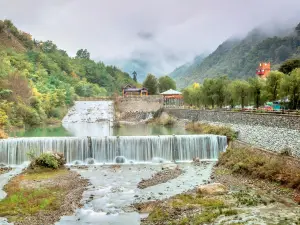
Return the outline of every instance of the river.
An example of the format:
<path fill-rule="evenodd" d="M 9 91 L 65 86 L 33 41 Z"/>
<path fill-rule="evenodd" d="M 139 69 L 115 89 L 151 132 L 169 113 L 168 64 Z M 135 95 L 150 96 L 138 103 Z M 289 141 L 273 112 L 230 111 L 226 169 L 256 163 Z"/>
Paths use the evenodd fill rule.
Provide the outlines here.
<path fill-rule="evenodd" d="M 182 127 L 178 126 L 171 126 L 167 127 L 153 124 L 124 124 L 119 127 L 113 127 L 113 102 L 109 101 L 79 101 L 72 107 L 62 121 L 62 125 L 52 125 L 29 128 L 25 130 L 21 130 L 11 131 L 9 134 L 10 137 L 57 137 L 74 136 L 78 137 L 87 136 L 93 136 L 97 137 L 106 136 L 137 136 L 160 135 L 167 135 L 178 134 L 176 135 L 191 134 Z"/>
<path fill-rule="evenodd" d="M 182 163 L 176 164 L 185 172 L 175 179 L 141 190 L 137 188 L 138 181 L 149 178 L 171 161 L 151 161 L 151 157 L 156 154 L 172 152 L 168 156 L 172 155 L 175 148 L 178 155 L 182 158 L 186 157 L 191 160 L 194 155 L 196 151 L 207 152 L 210 156 L 211 152 L 224 151 L 226 144 L 226 138 L 192 136 L 187 133 L 183 127 L 166 127 L 154 125 L 139 124 L 133 125 L 123 125 L 117 128 L 113 128 L 113 102 L 109 101 L 81 101 L 75 103 L 63 120 L 60 127 L 41 127 L 10 133 L 14 137 L 36 137 L 27 139 L 21 138 L 17 145 L 13 144 L 2 148 L 2 157 L 11 159 L 5 149 L 10 149 L 11 153 L 14 146 L 29 146 L 37 140 L 42 142 L 36 146 L 47 146 L 49 142 L 51 146 L 62 147 L 70 156 L 82 155 L 78 153 L 73 154 L 73 146 L 87 147 L 89 145 L 73 145 L 66 151 L 66 143 L 58 144 L 66 138 L 68 142 L 85 143 L 87 136 L 92 136 L 93 148 L 91 152 L 95 155 L 100 151 L 108 153 L 107 140 L 112 139 L 111 146 L 117 146 L 111 152 L 120 152 L 128 157 L 136 157 L 142 152 L 146 152 L 149 157 L 142 163 L 129 160 L 117 170 L 113 170 L 107 163 L 101 164 L 88 165 L 85 169 L 70 167 L 89 180 L 91 184 L 84 193 L 82 201 L 83 207 L 77 209 L 73 215 L 63 217 L 55 225 L 81 225 L 85 224 L 104 225 L 139 225 L 141 218 L 146 215 L 141 215 L 132 208 L 130 204 L 144 201 L 164 199 L 191 189 L 200 184 L 206 183 L 209 179 L 215 160 L 204 163 L 200 166 L 195 166 L 189 163 Z M 105 136 L 149 136 L 152 135 L 170 135 L 152 138 L 140 137 L 121 137 L 113 143 L 115 137 L 104 138 Z M 102 143 L 105 138 L 106 148 L 95 147 L 95 141 Z M 166 140 L 167 146 L 153 144 L 156 138 L 160 144 L 160 140 Z M 21 152 L 16 147 L 14 157 L 22 158 Z M 3 181 L 1 187 L 8 181 L 7 176 L 0 176 Z M 179 138 L 169 134 L 186 135 Z M 209 159 L 216 159 L 217 154 L 213 154 Z M 176 147 L 173 147 L 173 139 L 177 141 Z M 8 142 L 18 142 L 18 138 L 14 139 Z M 44 137 L 59 137 L 63 138 L 43 138 Z M 162 150 L 156 146 L 163 146 Z M 193 150 L 191 155 L 186 154 Z M 131 150 L 134 154 L 128 154 Z M 69 162 L 75 159 L 71 157 Z M 69 139 L 65 136 L 74 137 Z M 76 147 L 75 152 L 79 151 Z M 127 149 L 124 153 L 123 149 Z"/>

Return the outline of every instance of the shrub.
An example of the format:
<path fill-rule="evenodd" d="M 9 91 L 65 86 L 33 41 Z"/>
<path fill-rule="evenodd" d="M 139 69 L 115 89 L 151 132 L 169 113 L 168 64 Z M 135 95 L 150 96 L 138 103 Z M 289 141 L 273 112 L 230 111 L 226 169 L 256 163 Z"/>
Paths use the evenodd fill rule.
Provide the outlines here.
<path fill-rule="evenodd" d="M 8 117 L 6 113 L 3 109 L 0 109 L 0 126 L 4 126 L 8 124 Z"/>
<path fill-rule="evenodd" d="M 65 158 L 64 158 L 63 154 L 54 152 L 46 152 L 48 153 L 43 153 L 39 156 L 35 158 L 31 161 L 30 167 L 31 169 L 35 169 L 36 167 L 40 167 L 56 169 L 63 167 L 66 162 Z M 29 156 L 32 157 L 32 155 Z"/>
<path fill-rule="evenodd" d="M 270 181 L 278 182 L 289 187 L 294 188 L 300 190 L 300 163 L 296 161 L 291 161 L 286 157 L 282 155 L 275 155 L 268 153 L 263 153 L 256 150 L 251 149 L 247 148 L 238 148 L 236 149 L 229 149 L 224 153 L 222 153 L 219 159 L 218 164 L 224 166 L 229 169 L 234 173 L 244 174 L 252 176 L 257 178 L 266 179 Z"/>
<path fill-rule="evenodd" d="M 34 109 L 26 105 L 22 104 L 21 103 L 18 107 L 18 115 L 20 115 L 23 119 L 24 123 L 30 126 L 38 125 L 41 124 L 41 119 L 37 111 Z"/>
<path fill-rule="evenodd" d="M 191 122 L 186 125 L 186 130 L 192 131 L 196 133 L 207 134 L 212 134 L 226 136 L 228 141 L 234 140 L 237 138 L 237 134 L 232 128 L 224 126 L 219 126 L 213 125 L 197 122 Z"/>
<path fill-rule="evenodd" d="M 0 139 L 4 139 L 8 138 L 8 136 L 5 132 L 5 131 L 0 128 Z"/>
<path fill-rule="evenodd" d="M 65 115 L 67 113 L 67 109 L 64 107 L 57 107 L 59 108 L 55 108 L 51 109 L 49 113 L 48 114 L 49 117 L 52 117 L 62 119 Z"/>

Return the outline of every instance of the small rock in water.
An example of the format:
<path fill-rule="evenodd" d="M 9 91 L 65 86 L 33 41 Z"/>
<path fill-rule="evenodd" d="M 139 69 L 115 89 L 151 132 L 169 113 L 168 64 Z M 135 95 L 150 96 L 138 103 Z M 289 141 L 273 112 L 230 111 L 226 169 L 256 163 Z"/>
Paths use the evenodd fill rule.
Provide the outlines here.
<path fill-rule="evenodd" d="M 82 163 L 79 161 L 75 161 L 74 165 L 75 164 L 76 165 L 80 165 Z"/>
<path fill-rule="evenodd" d="M 95 160 L 92 158 L 88 158 L 87 160 L 86 158 L 86 163 L 89 164 L 95 164 Z"/>
<path fill-rule="evenodd" d="M 125 163 L 126 162 L 126 158 L 123 156 L 118 156 L 115 158 L 115 162 L 118 163 Z"/>

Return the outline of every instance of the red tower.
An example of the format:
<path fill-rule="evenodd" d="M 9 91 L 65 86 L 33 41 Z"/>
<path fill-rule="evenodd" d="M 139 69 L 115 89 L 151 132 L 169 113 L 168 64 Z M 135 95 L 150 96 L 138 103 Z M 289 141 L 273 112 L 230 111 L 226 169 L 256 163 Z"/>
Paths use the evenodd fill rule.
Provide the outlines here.
<path fill-rule="evenodd" d="M 256 73 L 259 77 L 264 78 L 266 78 L 271 70 L 271 64 L 270 62 L 266 63 L 267 62 L 261 62 L 259 65 L 259 66 L 256 71 Z"/>

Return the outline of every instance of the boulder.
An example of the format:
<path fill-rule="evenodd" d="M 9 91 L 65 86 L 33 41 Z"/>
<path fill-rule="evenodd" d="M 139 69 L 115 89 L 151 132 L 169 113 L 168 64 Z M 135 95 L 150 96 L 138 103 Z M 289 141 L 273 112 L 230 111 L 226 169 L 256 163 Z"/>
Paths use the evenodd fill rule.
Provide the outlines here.
<path fill-rule="evenodd" d="M 212 184 L 201 185 L 197 187 L 197 193 L 205 195 L 219 195 L 226 194 L 228 191 L 227 187 L 220 183 L 210 183 Z"/>
<path fill-rule="evenodd" d="M 200 158 L 198 157 L 194 157 L 193 160 L 193 162 L 200 162 Z"/>
<path fill-rule="evenodd" d="M 173 170 L 178 168 L 178 165 L 173 163 L 168 163 L 170 164 L 166 164 L 162 165 L 162 170 L 166 169 Z"/>

